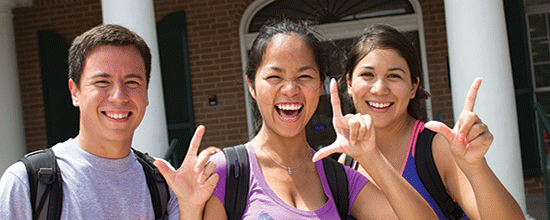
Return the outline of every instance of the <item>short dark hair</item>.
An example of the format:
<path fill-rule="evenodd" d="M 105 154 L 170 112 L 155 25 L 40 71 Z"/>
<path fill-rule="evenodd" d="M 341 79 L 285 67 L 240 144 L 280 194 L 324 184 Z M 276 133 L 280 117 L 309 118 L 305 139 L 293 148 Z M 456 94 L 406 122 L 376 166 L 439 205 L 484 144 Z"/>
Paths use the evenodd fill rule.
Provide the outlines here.
<path fill-rule="evenodd" d="M 139 51 L 144 61 L 146 73 L 146 81 L 148 85 L 150 79 L 151 67 L 151 59 L 152 59 L 150 50 L 145 41 L 136 33 L 120 25 L 108 24 L 104 24 L 95 27 L 78 36 L 74 39 L 69 51 L 68 59 L 69 71 L 69 79 L 73 80 L 78 88 L 80 88 L 80 81 L 85 62 L 90 52 L 94 50 L 96 47 L 105 45 L 118 46 L 135 46 Z"/>
<path fill-rule="evenodd" d="M 350 81 L 354 69 L 359 62 L 372 51 L 376 49 L 393 49 L 397 51 L 399 55 L 405 59 L 409 68 L 411 76 L 411 81 L 413 84 L 421 81 L 422 77 L 420 60 L 417 51 L 409 39 L 402 33 L 390 26 L 381 24 L 374 24 L 366 29 L 364 33 L 356 40 L 348 54 L 345 70 L 345 75 L 348 75 Z M 426 111 L 424 103 L 429 96 L 429 94 L 423 87 L 420 82 L 414 98 L 410 100 L 407 110 L 408 114 L 418 120 L 427 121 Z M 344 83 L 346 80 L 346 76 L 342 77 Z"/>
<path fill-rule="evenodd" d="M 247 68 L 245 73 L 250 83 L 254 86 L 254 82 L 258 68 L 264 57 L 267 47 L 276 35 L 282 34 L 285 35 L 289 35 L 293 34 L 301 38 L 311 49 L 314 55 L 316 63 L 319 69 L 320 81 L 323 84 L 328 70 L 324 48 L 316 35 L 321 35 L 315 31 L 307 21 L 299 20 L 281 19 L 279 20 L 273 20 L 268 22 L 261 28 L 259 33 L 253 42 L 250 50 L 248 56 Z M 256 101 L 252 100 L 255 134 L 261 128 L 261 115 L 257 107 Z"/>

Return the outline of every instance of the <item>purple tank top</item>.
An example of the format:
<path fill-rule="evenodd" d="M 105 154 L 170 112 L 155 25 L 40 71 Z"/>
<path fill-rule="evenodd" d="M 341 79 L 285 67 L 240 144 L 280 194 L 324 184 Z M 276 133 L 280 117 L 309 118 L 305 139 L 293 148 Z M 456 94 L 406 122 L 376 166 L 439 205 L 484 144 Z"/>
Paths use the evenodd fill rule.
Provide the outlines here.
<path fill-rule="evenodd" d="M 321 208 L 312 211 L 302 210 L 289 205 L 277 196 L 267 183 L 261 171 L 251 143 L 246 143 L 245 145 L 248 153 L 250 168 L 249 192 L 245 212 L 242 219 L 253 220 L 290 219 L 339 219 L 339 215 L 331 192 L 326 178 L 322 161 L 316 161 L 317 169 L 328 200 Z M 212 155 L 211 160 L 216 163 L 216 168 L 214 172 L 220 176 L 218 183 L 213 193 L 224 205 L 225 203 L 226 173 L 227 165 L 223 151 Z M 368 179 L 356 171 L 344 165 L 347 174 L 349 187 L 349 206 L 351 207 L 355 199 L 361 190 L 368 181 Z"/>

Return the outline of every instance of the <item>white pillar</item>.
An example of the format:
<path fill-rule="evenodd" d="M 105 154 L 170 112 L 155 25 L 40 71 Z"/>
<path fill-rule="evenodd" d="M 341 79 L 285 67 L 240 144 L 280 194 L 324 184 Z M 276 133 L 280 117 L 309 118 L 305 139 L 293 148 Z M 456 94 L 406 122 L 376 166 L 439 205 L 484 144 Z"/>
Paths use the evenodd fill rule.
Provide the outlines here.
<path fill-rule="evenodd" d="M 19 78 L 16 55 L 13 19 L 12 9 L 20 3 L 14 1 L 2 0 L 0 2 L 0 33 L 0 61 L 0 112 L 3 116 L 0 116 L 0 173 L 3 173 L 7 167 L 14 163 L 25 154 L 27 150 L 24 127 Z"/>
<path fill-rule="evenodd" d="M 494 140 L 486 156 L 489 165 L 503 184 L 517 201 L 525 214 L 526 212 L 526 205 L 523 181 L 519 135 L 517 121 L 515 98 L 504 12 L 503 2 L 492 0 L 444 0 L 445 10 L 453 104 L 455 121 L 463 109 L 465 97 L 474 78 L 482 75 L 483 81 L 477 96 L 474 112 L 478 114 L 482 121 L 488 125 L 494 136 Z"/>
<path fill-rule="evenodd" d="M 133 147 L 157 157 L 163 157 L 168 148 L 168 137 L 163 95 L 162 80 L 160 73 L 160 67 L 157 38 L 156 26 L 153 0 L 102 0 L 103 24 L 116 24 L 124 26 L 140 35 L 147 43 L 151 50 L 152 58 L 152 62 L 151 77 L 149 85 L 149 104 L 144 118 L 140 125 L 135 132 L 133 140 Z"/>

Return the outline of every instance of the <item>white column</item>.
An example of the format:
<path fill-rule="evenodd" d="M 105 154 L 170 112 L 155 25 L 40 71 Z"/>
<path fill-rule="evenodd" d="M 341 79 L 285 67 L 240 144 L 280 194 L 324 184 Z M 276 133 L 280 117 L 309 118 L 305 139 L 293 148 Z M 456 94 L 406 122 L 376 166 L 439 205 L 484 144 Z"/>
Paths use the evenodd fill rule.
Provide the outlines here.
<path fill-rule="evenodd" d="M 523 181 L 519 135 L 517 121 L 515 98 L 504 12 L 503 2 L 492 0 L 444 0 L 445 11 L 453 102 L 455 121 L 463 109 L 465 97 L 474 78 L 478 76 L 482 76 L 483 80 L 477 96 L 474 112 L 478 114 L 482 121 L 487 124 L 494 137 L 494 141 L 486 156 L 489 165 L 504 185 L 520 205 L 522 211 L 526 214 L 526 205 Z"/>
<path fill-rule="evenodd" d="M 15 162 L 25 154 L 27 150 L 24 127 L 19 77 L 16 54 L 12 8 L 19 4 L 14 1 L 0 0 L 0 33 L 0 61 L 0 112 L 3 116 L 0 116 L 0 173 L 4 172 L 6 168 Z"/>
<path fill-rule="evenodd" d="M 102 0 L 103 24 L 116 24 L 124 26 L 140 35 L 147 43 L 151 50 L 152 58 L 152 67 L 148 93 L 149 93 L 149 104 L 144 118 L 142 122 L 135 132 L 133 140 L 133 147 L 142 151 L 147 152 L 156 157 L 163 157 L 168 148 L 168 137 L 163 95 L 162 80 L 160 73 L 160 67 L 157 38 L 156 26 L 153 0 Z"/>

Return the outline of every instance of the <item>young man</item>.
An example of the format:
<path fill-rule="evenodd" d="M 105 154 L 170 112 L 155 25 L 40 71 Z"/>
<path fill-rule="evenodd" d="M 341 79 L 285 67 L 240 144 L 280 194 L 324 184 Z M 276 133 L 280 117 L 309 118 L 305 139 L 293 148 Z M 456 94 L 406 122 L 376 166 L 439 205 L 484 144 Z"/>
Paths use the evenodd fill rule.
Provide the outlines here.
<path fill-rule="evenodd" d="M 68 83 L 73 105 L 80 110 L 79 135 L 52 147 L 62 178 L 63 203 L 61 208 L 61 219 L 155 219 L 155 214 L 144 170 L 131 149 L 134 131 L 143 119 L 148 103 L 148 86 L 151 69 L 151 56 L 150 51 L 144 40 L 134 32 L 117 25 L 99 25 L 75 38 L 69 52 L 69 78 Z M 25 166 L 22 162 L 17 162 L 7 169 L 0 180 L 0 219 L 32 219 L 32 211 L 29 186 L 29 180 Z M 170 197 L 166 209 L 168 219 L 179 219 L 178 199 L 170 189 Z M 196 162 L 196 154 L 204 129 L 198 135 L 198 141 L 192 141 L 193 162 Z M 207 162 L 202 159 L 201 166 Z"/>

